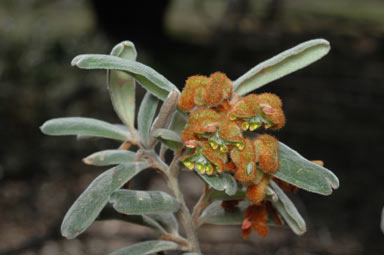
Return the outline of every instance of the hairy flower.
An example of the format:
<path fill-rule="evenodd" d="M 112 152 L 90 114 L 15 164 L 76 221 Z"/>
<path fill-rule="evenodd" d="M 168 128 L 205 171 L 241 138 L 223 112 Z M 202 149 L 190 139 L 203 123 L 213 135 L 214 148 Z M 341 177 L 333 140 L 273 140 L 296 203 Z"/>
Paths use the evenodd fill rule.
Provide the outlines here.
<path fill-rule="evenodd" d="M 267 235 L 268 231 L 268 227 L 267 222 L 268 218 L 268 214 L 266 205 L 264 203 L 257 205 L 251 205 L 245 210 L 244 215 L 244 220 L 242 224 L 242 234 L 243 238 L 248 238 L 252 231 L 252 230 L 256 230 L 261 237 L 265 237 Z"/>
<path fill-rule="evenodd" d="M 262 134 L 253 140 L 253 145 L 254 143 L 255 150 L 258 156 L 258 163 L 260 168 L 265 172 L 270 174 L 274 174 L 279 168 L 278 153 L 278 143 L 277 139 L 270 135 L 266 134 Z"/>

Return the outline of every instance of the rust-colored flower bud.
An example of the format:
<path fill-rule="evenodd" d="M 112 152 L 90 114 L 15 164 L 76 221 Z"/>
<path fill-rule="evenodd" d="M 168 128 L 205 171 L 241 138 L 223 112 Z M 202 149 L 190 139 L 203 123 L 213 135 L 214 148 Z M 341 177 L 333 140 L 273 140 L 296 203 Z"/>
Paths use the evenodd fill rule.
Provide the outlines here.
<path fill-rule="evenodd" d="M 208 108 L 202 108 L 204 109 L 199 109 L 192 112 L 189 117 L 189 123 L 193 125 L 197 125 L 203 127 L 219 121 L 220 119 L 220 114 L 213 110 Z"/>
<path fill-rule="evenodd" d="M 235 120 L 237 118 L 249 118 L 253 116 L 256 116 L 259 112 L 260 106 L 257 99 L 258 99 L 256 94 L 250 94 L 240 100 L 234 105 L 232 109 L 229 113 L 229 116 L 231 120 Z"/>
<path fill-rule="evenodd" d="M 282 102 L 278 96 L 274 94 L 270 93 L 262 93 L 264 94 L 257 95 L 257 102 L 259 103 L 264 114 L 267 119 L 273 123 L 264 123 L 265 128 L 270 128 L 274 130 L 280 129 L 284 126 L 286 121 L 284 113 L 282 109 Z"/>
<path fill-rule="evenodd" d="M 225 119 L 220 124 L 219 136 L 226 142 L 237 147 L 238 149 L 242 150 L 244 146 L 244 141 L 241 130 L 240 129 L 235 122 Z"/>
<path fill-rule="evenodd" d="M 202 145 L 202 154 L 216 167 L 212 170 L 214 170 L 219 173 L 223 172 L 225 168 L 225 163 L 227 163 L 227 156 L 226 152 L 222 152 L 219 150 L 214 150 L 208 142 L 203 142 Z M 211 173 L 212 174 L 214 174 L 214 172 Z M 209 174 L 210 174 L 210 173 L 206 173 Z"/>
<path fill-rule="evenodd" d="M 260 104 L 268 104 L 273 108 L 281 108 L 282 106 L 282 102 L 280 98 L 276 95 L 271 93 L 263 93 L 258 95 L 257 96 L 258 99 L 257 99 Z"/>
<path fill-rule="evenodd" d="M 278 148 L 278 143 L 277 139 L 272 136 L 267 134 L 263 134 L 254 139 L 253 143 L 255 148 L 256 153 L 258 157 L 258 162 L 261 169 L 265 172 L 270 174 L 274 174 L 279 168 L 278 153 L 279 146 Z"/>
<path fill-rule="evenodd" d="M 258 233 L 261 237 L 265 237 L 267 235 L 268 231 L 268 227 L 267 223 L 268 217 L 268 213 L 265 204 L 262 204 L 258 205 L 251 205 L 245 210 L 244 215 L 244 220 L 242 226 L 242 234 L 243 238 L 248 238 L 252 230 L 252 228 L 258 232 Z"/>
<path fill-rule="evenodd" d="M 266 193 L 268 184 L 269 184 L 270 177 L 266 175 L 264 175 L 261 179 L 259 183 L 248 186 L 246 194 L 247 198 L 254 204 L 258 204 L 260 203 L 264 200 Z"/>
<path fill-rule="evenodd" d="M 195 130 L 194 125 L 188 124 L 184 127 L 184 128 L 182 132 L 181 133 L 181 140 L 185 142 L 187 141 L 194 140 L 198 140 L 198 138 L 194 131 Z"/>
<path fill-rule="evenodd" d="M 202 99 L 202 95 L 209 81 L 209 78 L 205 76 L 196 75 L 188 78 L 185 86 L 180 97 L 178 104 L 181 109 L 185 111 L 191 111 L 197 105 L 201 106 L 202 105 L 203 105 Z"/>
<path fill-rule="evenodd" d="M 206 87 L 206 89 L 203 94 L 203 99 L 206 105 L 216 107 L 220 105 L 223 101 L 225 99 L 229 98 L 232 92 L 232 82 L 225 74 L 220 72 L 217 72 L 210 75 L 208 84 Z"/>
<path fill-rule="evenodd" d="M 235 173 L 235 179 L 244 184 L 248 184 L 252 182 L 256 177 L 258 173 L 255 162 L 255 152 L 252 143 L 249 139 L 244 139 L 244 146 L 243 151 L 237 148 L 233 148 L 230 153 L 231 158 L 233 163 L 237 166 Z"/>

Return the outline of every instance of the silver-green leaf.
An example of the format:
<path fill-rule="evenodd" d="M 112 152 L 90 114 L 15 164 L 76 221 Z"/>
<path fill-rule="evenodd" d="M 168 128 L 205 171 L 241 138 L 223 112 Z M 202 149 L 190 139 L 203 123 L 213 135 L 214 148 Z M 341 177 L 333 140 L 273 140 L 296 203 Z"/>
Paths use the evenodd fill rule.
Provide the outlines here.
<path fill-rule="evenodd" d="M 107 70 L 107 83 L 111 98 L 113 106 L 117 114 L 123 123 L 132 129 L 134 128 L 135 114 L 135 79 L 129 73 L 117 70 Z M 111 51 L 111 55 L 122 58 L 134 61 L 136 60 L 137 54 L 135 47 L 133 43 L 129 41 L 123 41 L 115 46 Z"/>
<path fill-rule="evenodd" d="M 135 244 L 121 249 L 112 253 L 109 254 L 112 255 L 146 255 L 155 254 L 158 252 L 169 250 L 176 250 L 180 247 L 177 243 L 169 241 L 157 240 L 153 240 L 155 241 L 147 241 Z"/>
<path fill-rule="evenodd" d="M 291 184 L 305 190 L 323 195 L 329 195 L 332 193 L 333 189 L 337 189 L 339 186 L 339 181 L 337 177 L 329 170 L 304 158 L 297 152 L 290 148 L 286 145 L 280 142 L 279 143 L 279 161 L 280 167 L 278 171 L 274 175 L 275 177 Z"/>
<path fill-rule="evenodd" d="M 70 239 L 74 238 L 80 234 L 88 228 L 96 218 L 107 203 L 111 194 L 144 169 L 150 166 L 145 162 L 137 162 L 135 163 L 128 163 L 119 165 L 103 173 L 96 178 L 79 197 L 74 203 L 68 211 L 65 216 L 62 223 L 61 228 L 62 235 L 67 238 Z"/>
<path fill-rule="evenodd" d="M 241 201 L 238 206 L 235 207 L 234 210 L 229 211 L 225 209 L 221 206 L 221 201 L 214 201 L 208 206 L 204 209 L 199 219 L 199 225 L 205 224 L 205 223 L 209 224 L 222 225 L 241 225 L 244 219 L 243 212 L 250 204 L 248 201 Z"/>
<path fill-rule="evenodd" d="M 175 132 L 171 130 L 167 129 L 159 128 L 152 133 L 153 138 L 154 137 L 161 142 L 171 149 L 175 151 L 176 151 L 183 147 L 183 144 L 179 135 Z"/>
<path fill-rule="evenodd" d="M 277 200 L 271 200 L 271 201 L 273 205 L 284 219 L 288 225 L 292 230 L 295 234 L 300 235 L 304 234 L 306 231 L 306 225 L 304 220 L 298 211 L 293 203 L 280 187 L 273 181 L 271 179 L 270 185 L 276 194 L 278 198 Z"/>
<path fill-rule="evenodd" d="M 134 61 L 113 56 L 97 54 L 87 54 L 83 55 L 79 55 L 72 60 L 72 65 L 84 69 L 105 69 L 125 71 L 131 75 L 146 89 L 161 100 L 165 100 L 172 89 L 177 89 L 177 87 L 160 74 L 153 69 L 145 65 L 138 62 Z"/>
<path fill-rule="evenodd" d="M 118 126 L 99 120 L 90 118 L 76 117 L 66 117 L 64 118 L 57 118 L 46 121 L 40 128 L 43 133 L 49 135 L 59 136 L 64 135 L 83 135 L 95 137 L 101 137 L 124 141 L 131 141 L 132 139 L 130 132 L 126 129 L 122 127 Z"/>
<path fill-rule="evenodd" d="M 166 99 L 163 103 L 159 111 L 159 113 L 154 121 L 152 126 L 151 128 L 151 132 L 153 132 L 158 129 L 161 128 L 168 128 L 169 124 L 177 106 L 180 93 L 178 90 L 175 89 L 171 91 Z M 154 147 L 157 141 L 153 138 L 151 138 L 151 142 L 149 146 Z"/>
<path fill-rule="evenodd" d="M 186 124 L 188 120 L 188 116 L 184 112 L 180 111 L 177 111 L 173 114 L 169 128 L 178 134 L 182 134 L 181 133 L 185 127 Z"/>
<path fill-rule="evenodd" d="M 127 163 L 131 162 L 135 159 L 136 155 L 136 153 L 131 151 L 124 150 L 120 150 L 114 149 L 116 150 L 105 150 L 94 153 L 83 159 L 83 162 L 89 165 L 103 166 L 120 164 L 123 163 Z"/>
<path fill-rule="evenodd" d="M 330 46 L 329 42 L 323 39 L 315 39 L 300 44 L 279 54 L 272 58 L 259 64 L 244 74 L 235 81 L 234 82 L 234 92 L 240 95 L 244 95 L 269 83 L 293 72 L 303 68 L 325 56 L 330 51 Z"/>
<path fill-rule="evenodd" d="M 118 212 L 130 215 L 140 214 L 159 213 L 172 213 L 178 211 L 179 207 L 179 203 L 170 195 L 164 192 L 158 191 L 146 191 L 124 190 L 119 190 L 114 192 L 111 196 L 109 201 L 111 202 L 113 206 Z"/>
<path fill-rule="evenodd" d="M 138 117 L 138 128 L 140 139 L 143 145 L 147 148 L 149 148 L 150 144 L 150 134 L 151 130 L 152 122 L 154 118 L 158 104 L 158 99 L 151 94 L 152 93 L 147 92 L 143 99 L 139 110 Z"/>
<path fill-rule="evenodd" d="M 203 180 L 213 188 L 216 190 L 223 191 L 230 196 L 236 194 L 237 190 L 237 183 L 235 179 L 228 173 L 223 173 L 219 175 L 210 176 L 203 174 L 202 175 L 199 171 L 195 171 Z"/>

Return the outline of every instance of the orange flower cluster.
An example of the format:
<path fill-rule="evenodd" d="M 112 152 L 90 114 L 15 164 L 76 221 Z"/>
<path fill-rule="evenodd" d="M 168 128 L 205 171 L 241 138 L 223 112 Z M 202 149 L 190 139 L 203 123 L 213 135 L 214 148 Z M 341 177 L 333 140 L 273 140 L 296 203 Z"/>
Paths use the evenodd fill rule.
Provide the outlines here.
<path fill-rule="evenodd" d="M 187 79 L 185 87 L 178 102 L 179 108 L 185 111 L 191 111 L 188 123 L 181 134 L 181 138 L 187 147 L 193 149 L 193 153 L 184 157 L 181 162 L 190 170 L 196 169 L 202 174 L 213 175 L 228 171 L 232 173 L 237 181 L 247 187 L 246 197 L 255 205 L 263 207 L 263 201 L 266 194 L 268 184 L 274 173 L 279 169 L 278 152 L 278 140 L 271 135 L 263 134 L 251 139 L 243 135 L 244 131 L 254 131 L 259 128 L 278 130 L 285 125 L 285 118 L 282 108 L 282 103 L 279 97 L 271 93 L 253 94 L 241 97 L 232 92 L 232 82 L 225 74 L 217 72 L 209 76 L 193 76 Z M 265 216 L 257 218 L 266 222 Z M 254 212 L 259 213 L 259 209 L 252 211 L 247 214 Z"/>

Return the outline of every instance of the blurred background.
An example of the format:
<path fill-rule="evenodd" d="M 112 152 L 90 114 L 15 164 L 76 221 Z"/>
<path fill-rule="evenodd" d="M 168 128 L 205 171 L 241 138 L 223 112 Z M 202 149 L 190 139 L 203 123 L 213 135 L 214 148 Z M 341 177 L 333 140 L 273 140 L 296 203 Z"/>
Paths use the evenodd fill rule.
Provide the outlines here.
<path fill-rule="evenodd" d="M 324 38 L 330 41 L 332 49 L 325 59 L 260 89 L 278 94 L 283 99 L 287 125 L 275 136 L 310 159 L 320 159 L 340 178 L 341 186 L 329 198 L 301 191 L 293 198 L 308 224 L 308 233 L 298 238 L 288 228 L 272 229 L 267 238 L 260 238 L 254 232 L 248 240 L 242 240 L 240 227 L 204 226 L 200 232 L 201 247 L 206 254 L 384 254 L 384 236 L 379 227 L 381 210 L 384 203 L 384 173 L 382 165 L 384 134 L 384 0 L 294 0 L 179 0 L 136 1 L 68 0 L 1 0 L 0 5 L 0 139 L 0 254 L 32 255 L 37 254 L 52 255 L 105 254 L 140 240 L 148 240 L 158 237 L 155 233 L 143 227 L 113 221 L 96 223 L 76 240 L 66 240 L 60 236 L 59 227 L 66 210 L 91 181 L 105 169 L 83 165 L 81 159 L 98 150 L 117 147 L 116 143 L 102 140 L 77 142 L 74 137 L 48 137 L 41 134 L 39 127 L 46 119 L 64 116 L 86 116 L 117 123 L 106 89 L 104 71 L 85 71 L 70 67 L 70 60 L 79 53 L 109 53 L 113 46 L 123 40 L 133 41 L 138 51 L 138 61 L 151 66 L 181 88 L 187 77 L 196 74 L 208 75 L 216 71 L 223 71 L 233 80 L 258 63 L 302 42 L 313 38 Z M 181 176 L 182 186 L 187 195 L 189 204 L 193 204 L 199 197 L 201 182 L 189 172 Z M 140 175 L 135 185 L 139 188 L 162 189 L 165 185 L 154 172 L 148 171 Z"/>

